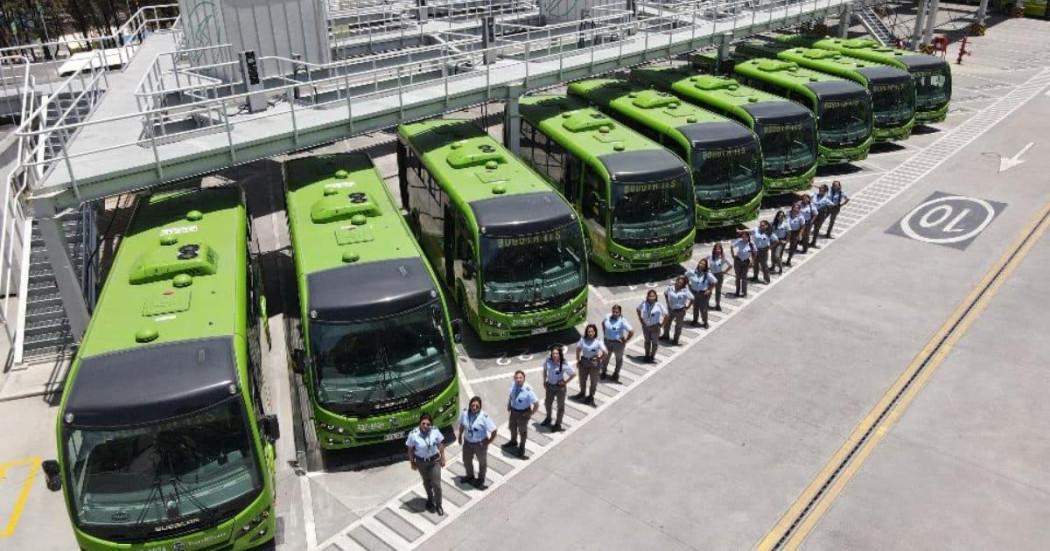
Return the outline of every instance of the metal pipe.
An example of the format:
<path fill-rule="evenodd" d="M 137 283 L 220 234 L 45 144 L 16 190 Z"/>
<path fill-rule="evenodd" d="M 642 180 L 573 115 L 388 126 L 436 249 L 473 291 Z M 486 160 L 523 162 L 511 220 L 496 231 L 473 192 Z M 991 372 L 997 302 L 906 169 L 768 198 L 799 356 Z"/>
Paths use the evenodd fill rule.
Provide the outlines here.
<path fill-rule="evenodd" d="M 938 10 L 939 6 L 939 0 L 930 0 L 930 5 L 929 12 L 926 17 L 926 28 L 924 36 L 923 43 L 928 45 L 932 43 L 933 33 L 937 23 Z"/>

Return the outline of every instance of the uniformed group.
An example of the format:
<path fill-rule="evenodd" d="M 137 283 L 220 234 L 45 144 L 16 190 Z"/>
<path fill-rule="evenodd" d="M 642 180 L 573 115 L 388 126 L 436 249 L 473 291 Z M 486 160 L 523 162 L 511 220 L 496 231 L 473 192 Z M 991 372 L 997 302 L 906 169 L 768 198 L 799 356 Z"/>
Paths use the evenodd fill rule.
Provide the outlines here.
<path fill-rule="evenodd" d="M 731 246 L 736 296 L 747 297 L 747 281 L 757 282 L 760 272 L 765 283 L 770 283 L 770 272 L 781 273 L 799 249 L 804 253 L 811 247 L 818 248 L 818 238 L 824 223 L 828 224 L 825 237 L 829 239 L 839 211 L 849 200 L 837 180 L 831 186 L 821 185 L 816 192 L 806 195 L 792 205 L 789 212 L 778 211 L 772 221 L 762 220 L 756 229 L 741 232 Z M 601 324 L 601 339 L 597 324 L 588 324 L 575 347 L 575 363 L 567 361 L 561 344 L 552 346 L 543 364 L 545 419 L 539 424 L 555 432 L 561 431 L 568 384 L 579 376 L 579 392 L 572 397 L 583 404 L 595 405 L 595 393 L 599 379 L 619 380 L 626 344 L 635 335 L 633 325 L 623 316 L 621 305 L 614 305 Z M 708 309 L 721 310 L 722 282 L 730 265 L 721 243 L 715 243 L 709 256 L 699 260 L 696 267 L 677 277 L 664 292 L 664 303 L 659 302 L 657 291 L 651 288 L 636 309 L 644 342 L 644 362 L 654 362 L 660 339 L 678 344 L 687 311 L 692 310 L 692 325 L 708 328 Z M 426 509 L 443 516 L 440 469 L 446 464 L 443 433 L 434 427 L 429 414 L 422 414 L 418 427 L 407 436 L 406 445 L 411 468 L 419 472 L 427 495 Z M 497 426 L 482 408 L 482 398 L 474 396 L 457 422 L 456 440 L 461 446 L 466 474 L 460 481 L 485 490 L 488 446 L 496 439 Z M 527 382 L 525 373 L 520 370 L 514 373 L 507 403 L 510 439 L 501 446 L 521 459 L 528 459 L 525 450 L 529 421 L 539 408 L 539 397 Z M 613 373 L 608 375 L 609 364 L 615 356 Z M 474 458 L 478 461 L 477 477 L 474 468 Z"/>

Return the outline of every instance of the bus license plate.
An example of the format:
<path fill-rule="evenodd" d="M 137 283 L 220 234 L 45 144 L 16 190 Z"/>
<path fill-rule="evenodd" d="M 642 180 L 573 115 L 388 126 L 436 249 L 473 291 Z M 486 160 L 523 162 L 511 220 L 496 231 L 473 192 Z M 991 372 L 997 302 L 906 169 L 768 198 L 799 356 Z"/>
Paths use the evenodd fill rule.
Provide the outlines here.
<path fill-rule="evenodd" d="M 652 262 L 647 266 L 650 268 L 656 268 L 661 266 L 663 264 L 660 262 Z"/>
<path fill-rule="evenodd" d="M 402 431 L 401 432 L 391 433 L 384 436 L 384 441 L 389 441 L 398 440 L 404 438 L 406 432 Z"/>
<path fill-rule="evenodd" d="M 543 334 L 547 332 L 547 328 L 536 328 L 531 331 L 532 336 L 533 335 L 539 335 Z"/>

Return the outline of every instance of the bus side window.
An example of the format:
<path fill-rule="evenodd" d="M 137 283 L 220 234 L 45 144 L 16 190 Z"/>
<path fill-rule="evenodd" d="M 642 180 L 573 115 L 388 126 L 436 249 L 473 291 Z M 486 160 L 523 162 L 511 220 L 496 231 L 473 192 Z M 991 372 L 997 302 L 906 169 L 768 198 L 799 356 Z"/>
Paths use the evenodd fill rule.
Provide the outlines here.
<path fill-rule="evenodd" d="M 263 415 L 265 411 L 261 391 L 262 386 L 261 379 L 262 357 L 260 342 L 261 335 L 260 330 L 261 316 L 266 315 L 261 311 L 259 302 L 262 296 L 261 287 L 258 282 L 259 270 L 255 259 L 250 255 L 247 266 L 247 288 L 248 302 L 247 306 L 248 324 L 248 333 L 247 337 L 248 353 L 249 391 L 257 415 Z"/>
<path fill-rule="evenodd" d="M 548 174 L 550 181 L 554 183 L 564 191 L 568 191 L 564 181 L 567 152 L 560 144 L 551 139 L 549 143 L 548 166 Z M 569 198 L 570 202 L 574 202 L 574 198 Z"/>
<path fill-rule="evenodd" d="M 579 204 L 579 193 L 582 162 L 574 155 L 569 152 L 566 156 L 566 162 L 564 174 L 564 194 L 569 201 L 575 206 Z"/>
<path fill-rule="evenodd" d="M 582 213 L 585 218 L 597 221 L 601 226 L 604 216 L 604 186 L 602 181 L 591 167 L 585 167 L 584 172 L 583 206 Z"/>

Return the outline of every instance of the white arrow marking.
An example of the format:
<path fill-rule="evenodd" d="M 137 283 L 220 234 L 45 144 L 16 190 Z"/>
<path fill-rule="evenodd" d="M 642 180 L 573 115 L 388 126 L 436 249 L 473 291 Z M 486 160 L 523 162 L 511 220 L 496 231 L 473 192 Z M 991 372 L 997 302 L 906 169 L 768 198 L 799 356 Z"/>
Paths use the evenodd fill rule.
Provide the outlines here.
<path fill-rule="evenodd" d="M 1021 158 L 1030 148 L 1034 146 L 1034 142 L 1030 142 L 1022 148 L 1019 152 L 1012 157 L 1008 157 L 1000 156 L 1000 164 L 999 173 L 1003 172 L 1023 163 L 1024 162 Z"/>

